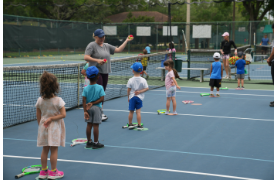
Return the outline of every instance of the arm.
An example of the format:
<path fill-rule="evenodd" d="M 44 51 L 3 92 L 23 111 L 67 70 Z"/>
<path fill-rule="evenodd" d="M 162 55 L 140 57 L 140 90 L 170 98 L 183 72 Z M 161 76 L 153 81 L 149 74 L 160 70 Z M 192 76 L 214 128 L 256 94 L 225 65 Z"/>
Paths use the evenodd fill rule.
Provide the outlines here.
<path fill-rule="evenodd" d="M 119 47 L 115 49 L 114 53 L 119 53 L 123 51 L 128 42 L 133 40 L 133 38 L 131 39 L 130 40 L 127 36 L 127 38 L 123 44 Z"/>
<path fill-rule="evenodd" d="M 210 71 L 210 75 L 211 77 L 212 69 L 212 63 L 211 65 Z"/>
<path fill-rule="evenodd" d="M 89 115 L 87 111 L 86 104 L 86 97 L 83 97 L 83 105 L 84 115 L 84 119 L 88 120 L 89 119 Z"/>
<path fill-rule="evenodd" d="M 86 76 L 86 70 L 82 69 L 81 72 L 82 75 Z"/>
<path fill-rule="evenodd" d="M 172 77 L 172 79 L 178 90 L 179 89 L 180 91 L 180 87 L 178 85 L 176 79 L 175 81 L 175 77 Z"/>
<path fill-rule="evenodd" d="M 61 119 L 66 117 L 66 111 L 64 105 L 60 110 L 60 114 L 59 114 L 55 116 L 53 116 L 49 118 L 44 122 L 44 126 L 46 127 L 50 126 L 49 125 L 52 121 Z"/>
<path fill-rule="evenodd" d="M 135 91 L 135 95 L 139 95 L 139 94 L 147 91 L 148 90 L 150 89 L 148 88 L 143 89 L 138 91 Z"/>
<path fill-rule="evenodd" d="M 236 46 L 234 41 L 232 41 L 233 47 L 234 45 L 235 50 L 234 54 L 237 55 L 237 46 Z"/>
<path fill-rule="evenodd" d="M 38 125 L 40 124 L 41 118 L 41 111 L 38 107 L 36 110 L 36 114 Z"/>
<path fill-rule="evenodd" d="M 270 63 L 273 58 L 274 60 L 274 46 L 271 53 L 271 54 L 267 60 L 267 62 L 269 65 L 270 67 Z"/>
<path fill-rule="evenodd" d="M 104 96 L 101 97 L 97 100 L 89 103 L 93 104 L 92 105 L 100 103 L 104 101 Z"/>
<path fill-rule="evenodd" d="M 128 88 L 127 92 L 128 98 L 128 103 L 129 101 L 129 97 L 131 89 L 132 88 Z"/>
<path fill-rule="evenodd" d="M 225 43 L 221 42 L 221 47 L 220 51 L 222 55 L 224 55 L 223 48 L 224 44 Z"/>
<path fill-rule="evenodd" d="M 97 59 L 93 58 L 89 55 L 84 55 L 84 60 L 88 62 L 96 62 L 102 65 L 102 64 L 106 63 L 104 61 L 104 59 Z"/>

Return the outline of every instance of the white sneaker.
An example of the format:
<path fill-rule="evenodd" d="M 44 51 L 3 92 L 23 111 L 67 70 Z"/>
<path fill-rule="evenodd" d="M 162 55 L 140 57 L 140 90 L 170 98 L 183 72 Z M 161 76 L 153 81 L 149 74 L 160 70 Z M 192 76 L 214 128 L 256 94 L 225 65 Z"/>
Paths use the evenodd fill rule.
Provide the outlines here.
<path fill-rule="evenodd" d="M 108 117 L 104 114 L 102 114 L 102 121 L 104 121 L 108 119 Z"/>
<path fill-rule="evenodd" d="M 226 79 L 229 78 L 227 77 L 229 76 L 226 76 L 222 78 Z"/>

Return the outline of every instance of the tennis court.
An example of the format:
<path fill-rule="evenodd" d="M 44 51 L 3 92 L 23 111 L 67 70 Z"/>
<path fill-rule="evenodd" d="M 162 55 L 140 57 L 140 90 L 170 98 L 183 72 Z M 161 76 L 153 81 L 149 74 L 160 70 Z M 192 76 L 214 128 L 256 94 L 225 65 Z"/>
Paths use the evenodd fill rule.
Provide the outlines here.
<path fill-rule="evenodd" d="M 268 106 L 269 102 L 273 100 L 273 91 L 265 90 L 246 90 L 240 91 L 232 89 L 220 91 L 221 98 L 200 97 L 200 93 L 209 92 L 209 88 L 182 87 L 177 93 L 177 116 L 158 115 L 156 111 L 165 107 L 165 87 L 147 91 L 142 110 L 142 121 L 148 131 L 136 131 L 121 128 L 127 123 L 128 109 L 127 97 L 123 97 L 107 101 L 104 105 L 104 110 L 109 119 L 100 125 L 100 142 L 104 144 L 106 148 L 95 150 L 87 150 L 83 144 L 70 147 L 71 140 L 80 137 L 86 137 L 85 132 L 86 125 L 83 119 L 83 110 L 79 108 L 68 111 L 65 119 L 66 129 L 66 148 L 59 147 L 58 168 L 65 173 L 64 179 L 68 180 L 115 179 L 139 179 L 161 179 L 196 179 L 200 180 L 207 179 L 274 179 L 274 109 Z M 3 151 L 4 157 L 4 179 L 14 179 L 14 175 L 19 174 L 22 168 L 28 165 L 40 164 L 41 148 L 36 147 L 37 127 L 37 122 L 33 121 L 4 129 L 4 147 Z M 182 100 L 192 100 L 203 105 L 195 106 L 189 104 L 183 104 Z M 22 179 L 34 179 L 38 174 L 24 176 Z"/>

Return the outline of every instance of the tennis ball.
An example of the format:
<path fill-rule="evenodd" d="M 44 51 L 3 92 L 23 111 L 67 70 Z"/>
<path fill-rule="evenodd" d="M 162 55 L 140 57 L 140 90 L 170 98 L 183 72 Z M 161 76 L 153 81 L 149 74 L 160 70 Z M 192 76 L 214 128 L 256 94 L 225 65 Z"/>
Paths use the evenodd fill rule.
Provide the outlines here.
<path fill-rule="evenodd" d="M 29 61 L 30 60 L 26 61 L 29 62 Z"/>
<path fill-rule="evenodd" d="M 64 59 L 63 61 L 65 61 Z"/>
<path fill-rule="evenodd" d="M 105 64 L 107 61 L 107 59 L 104 59 Z"/>
<path fill-rule="evenodd" d="M 128 38 L 129 39 L 133 39 L 134 38 L 133 35 L 129 35 Z"/>

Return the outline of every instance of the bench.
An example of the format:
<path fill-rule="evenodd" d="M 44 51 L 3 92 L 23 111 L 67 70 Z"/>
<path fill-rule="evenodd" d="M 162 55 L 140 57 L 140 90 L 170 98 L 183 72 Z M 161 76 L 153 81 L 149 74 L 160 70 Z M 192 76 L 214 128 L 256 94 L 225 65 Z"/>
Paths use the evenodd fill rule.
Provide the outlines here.
<path fill-rule="evenodd" d="M 200 70 L 200 82 L 203 82 L 204 80 L 204 73 L 203 75 L 204 71 L 205 70 L 209 70 L 209 68 L 182 68 L 182 70 Z M 159 67 L 155 69 L 160 69 L 161 71 L 161 81 L 164 81 L 165 79 L 165 68 L 163 67 Z"/>

